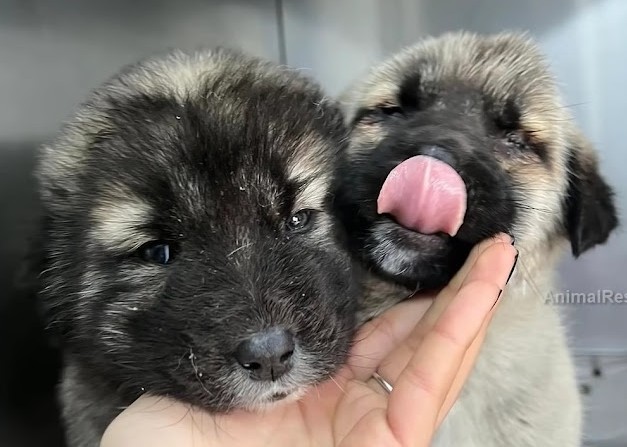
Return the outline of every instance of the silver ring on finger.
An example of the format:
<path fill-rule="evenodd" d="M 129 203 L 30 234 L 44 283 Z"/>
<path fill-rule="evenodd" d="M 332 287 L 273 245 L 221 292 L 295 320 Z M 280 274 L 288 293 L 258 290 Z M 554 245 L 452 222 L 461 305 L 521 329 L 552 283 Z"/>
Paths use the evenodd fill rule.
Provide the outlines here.
<path fill-rule="evenodd" d="M 375 371 L 374 373 L 373 371 L 372 377 L 384 390 L 387 394 L 390 394 L 393 390 L 393 386 L 386 380 L 382 377 Z"/>

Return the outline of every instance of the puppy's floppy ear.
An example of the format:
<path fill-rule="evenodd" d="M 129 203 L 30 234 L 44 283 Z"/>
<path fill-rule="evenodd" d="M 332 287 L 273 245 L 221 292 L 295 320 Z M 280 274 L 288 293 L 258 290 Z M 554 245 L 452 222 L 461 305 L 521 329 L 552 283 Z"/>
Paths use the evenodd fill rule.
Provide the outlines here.
<path fill-rule="evenodd" d="M 589 143 L 582 137 L 578 135 L 577 141 L 570 153 L 568 163 L 568 188 L 565 202 L 564 219 L 566 230 L 571 242 L 572 254 L 577 257 L 597 245 L 605 243 L 611 233 L 619 224 L 614 202 L 614 192 L 601 175 L 599 171 L 597 160 Z"/>

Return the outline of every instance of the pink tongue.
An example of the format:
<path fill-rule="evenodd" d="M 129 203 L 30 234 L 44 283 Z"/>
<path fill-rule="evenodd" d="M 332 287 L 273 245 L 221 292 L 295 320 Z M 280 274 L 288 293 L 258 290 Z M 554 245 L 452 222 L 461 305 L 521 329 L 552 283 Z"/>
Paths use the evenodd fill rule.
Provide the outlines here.
<path fill-rule="evenodd" d="M 456 171 L 448 164 L 429 156 L 420 155 L 408 159 L 397 166 L 390 172 L 380 191 L 377 204 L 379 214 L 389 213 L 396 219 L 399 224 L 409 229 L 425 234 L 431 234 L 442 232 L 454 236 L 462 225 L 466 209 L 467 201 L 466 188 L 462 179 Z"/>

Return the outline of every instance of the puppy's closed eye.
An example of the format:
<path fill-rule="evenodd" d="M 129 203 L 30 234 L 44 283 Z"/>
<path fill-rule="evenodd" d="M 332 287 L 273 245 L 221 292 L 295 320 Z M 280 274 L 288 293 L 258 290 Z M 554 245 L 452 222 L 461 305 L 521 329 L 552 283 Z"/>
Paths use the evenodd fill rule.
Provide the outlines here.
<path fill-rule="evenodd" d="M 352 126 L 359 125 L 371 125 L 376 124 L 390 118 L 405 118 L 406 116 L 405 110 L 400 106 L 388 104 L 383 104 L 370 108 L 363 108 L 358 111 L 352 122 Z"/>
<path fill-rule="evenodd" d="M 406 117 L 405 112 L 403 108 L 399 106 L 386 105 L 382 105 L 382 106 L 377 107 L 376 112 L 388 116 L 401 116 Z"/>
<path fill-rule="evenodd" d="M 495 146 L 497 152 L 508 157 L 514 157 L 524 155 L 526 151 L 531 151 L 532 146 L 526 134 L 520 131 L 511 131 L 500 137 Z"/>
<path fill-rule="evenodd" d="M 509 158 L 514 157 L 530 157 L 535 160 L 545 160 L 546 154 L 542 143 L 533 138 L 533 133 L 524 128 L 521 118 L 521 113 L 520 108 L 514 99 L 510 98 L 504 102 L 502 106 L 494 106 L 490 100 L 486 101 L 487 106 L 487 116 L 492 116 L 494 131 L 493 131 L 498 140 L 495 146 L 497 152 Z"/>

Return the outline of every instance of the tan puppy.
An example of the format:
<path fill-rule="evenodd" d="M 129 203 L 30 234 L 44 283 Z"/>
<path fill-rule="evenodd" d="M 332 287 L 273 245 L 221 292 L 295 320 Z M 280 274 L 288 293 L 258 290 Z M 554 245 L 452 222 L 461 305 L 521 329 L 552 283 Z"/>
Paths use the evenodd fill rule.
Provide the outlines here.
<path fill-rule="evenodd" d="M 571 447 L 581 443 L 581 407 L 565 333 L 557 311 L 546 303 L 553 286 L 554 267 L 568 243 L 575 257 L 606 240 L 618 223 L 611 190 L 599 174 L 595 151 L 570 118 L 543 57 L 527 36 L 510 33 L 490 36 L 456 33 L 425 40 L 376 67 L 343 97 L 348 120 L 352 127 L 351 143 L 346 162 L 342 165 L 335 197 L 336 212 L 350 233 L 348 245 L 369 273 L 366 280 L 370 289 L 361 312 L 365 320 L 419 289 L 442 287 L 460 266 L 473 244 L 500 231 L 514 235 L 520 258 L 491 327 L 474 372 L 438 434 L 434 446 L 477 447 Z"/>

